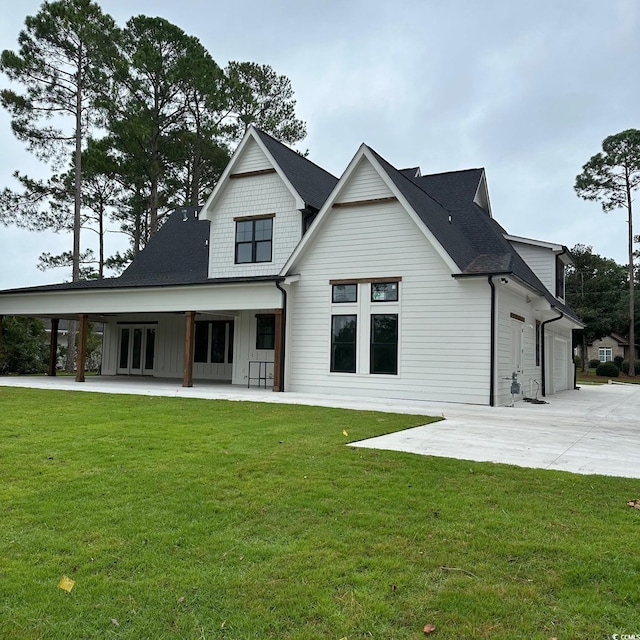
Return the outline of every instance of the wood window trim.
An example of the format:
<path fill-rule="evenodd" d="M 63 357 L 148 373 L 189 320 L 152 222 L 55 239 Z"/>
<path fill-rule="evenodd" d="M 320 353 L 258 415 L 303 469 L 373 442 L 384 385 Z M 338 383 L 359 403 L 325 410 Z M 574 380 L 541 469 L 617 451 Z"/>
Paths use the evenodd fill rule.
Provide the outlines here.
<path fill-rule="evenodd" d="M 255 170 L 251 171 L 234 173 L 229 175 L 229 179 L 239 179 L 256 176 L 272 174 L 276 173 L 276 168 L 266 168 L 268 169 Z"/>
<path fill-rule="evenodd" d="M 234 222 L 240 222 L 256 220 L 273 218 L 277 217 L 275 213 L 270 213 L 268 214 L 264 214 L 245 216 L 239 216 L 233 218 Z"/>
<path fill-rule="evenodd" d="M 384 204 L 398 201 L 398 198 L 394 196 L 386 197 L 345 202 L 334 203 L 332 208 L 338 208 L 355 207 L 371 205 Z"/>
<path fill-rule="evenodd" d="M 511 312 L 510 314 L 510 318 L 524 323 L 525 322 L 525 318 L 522 316 Z"/>
<path fill-rule="evenodd" d="M 333 279 L 329 281 L 329 285 L 361 284 L 362 283 L 398 283 L 402 281 L 402 276 L 392 277 L 386 277 L 364 278 Z"/>

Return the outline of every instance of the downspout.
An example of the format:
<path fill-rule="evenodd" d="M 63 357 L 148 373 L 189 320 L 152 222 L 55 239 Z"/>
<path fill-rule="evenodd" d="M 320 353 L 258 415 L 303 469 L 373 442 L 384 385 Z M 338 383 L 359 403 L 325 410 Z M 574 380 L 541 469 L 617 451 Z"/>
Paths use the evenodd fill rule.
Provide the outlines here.
<path fill-rule="evenodd" d="M 541 377 L 542 383 L 541 388 L 542 396 L 546 398 L 546 360 L 545 337 L 545 325 L 560 320 L 564 317 L 565 313 L 556 309 L 559 313 L 559 316 L 542 322 L 540 332 L 541 330 Z"/>
<path fill-rule="evenodd" d="M 281 287 L 279 281 L 275 282 L 277 288 L 282 292 L 282 326 L 281 345 L 280 362 L 282 383 L 280 386 L 280 391 L 284 393 L 285 381 L 285 364 L 286 342 L 286 329 L 287 307 L 287 293 L 285 289 Z"/>
<path fill-rule="evenodd" d="M 493 280 L 493 275 L 488 275 L 488 282 L 491 289 L 491 313 L 490 352 L 490 406 L 495 406 L 495 327 L 496 301 L 495 286 Z"/>

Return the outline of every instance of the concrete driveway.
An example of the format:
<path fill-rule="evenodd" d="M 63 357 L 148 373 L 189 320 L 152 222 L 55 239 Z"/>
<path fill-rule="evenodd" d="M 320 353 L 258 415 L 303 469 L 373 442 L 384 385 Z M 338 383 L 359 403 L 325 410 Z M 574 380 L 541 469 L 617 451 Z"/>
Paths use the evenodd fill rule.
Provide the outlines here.
<path fill-rule="evenodd" d="M 505 463 L 525 467 L 560 470 L 583 474 L 597 474 L 636 478 L 640 478 L 640 385 L 611 385 L 587 386 L 575 391 L 567 391 L 548 398 L 549 404 L 535 406 L 520 401 L 515 407 L 475 407 L 464 405 L 442 405 L 444 421 L 370 439 L 357 443 L 353 446 L 410 452 L 418 454 L 476 461 Z"/>
<path fill-rule="evenodd" d="M 116 393 L 313 405 L 446 417 L 443 421 L 350 444 L 350 446 L 402 451 L 424 455 L 503 463 L 526 467 L 561 470 L 584 474 L 596 474 L 640 478 L 640 385 L 622 385 L 584 386 L 578 391 L 567 391 L 547 398 L 549 404 L 535 405 L 519 402 L 513 407 L 496 407 L 383 399 L 354 399 L 316 394 L 282 393 L 214 383 L 197 383 L 193 388 L 183 388 L 178 380 L 116 377 L 87 377 L 86 383 L 77 383 L 70 377 L 1 377 L 0 386 L 17 386 L 93 392 Z"/>

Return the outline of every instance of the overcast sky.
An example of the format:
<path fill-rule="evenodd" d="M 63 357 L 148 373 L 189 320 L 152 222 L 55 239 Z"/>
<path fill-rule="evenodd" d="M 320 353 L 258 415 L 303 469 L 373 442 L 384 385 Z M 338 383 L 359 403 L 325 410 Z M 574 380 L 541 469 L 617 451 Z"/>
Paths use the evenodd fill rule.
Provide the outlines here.
<path fill-rule="evenodd" d="M 207 0 L 102 0 L 101 5 L 121 26 L 134 14 L 159 15 L 199 38 L 222 68 L 231 60 L 265 63 L 290 78 L 297 98 L 298 116 L 307 122 L 308 136 L 299 146 L 310 151 L 310 159 L 339 177 L 363 141 L 398 168 L 420 165 L 423 174 L 476 167 L 486 168 L 493 215 L 509 233 L 573 246 L 578 243 L 592 245 L 595 252 L 626 264 L 626 214 L 622 211 L 604 214 L 597 203 L 581 201 L 573 191 L 575 177 L 607 136 L 629 128 L 640 128 L 640 3 L 636 0 L 540 0 L 519 3 L 512 0 L 315 0 L 246 0 L 240 4 Z M 28 232 L 0 226 L 0 289 L 70 280 L 68 270 L 37 271 L 37 257 L 44 251 L 55 253 L 71 249 L 72 236 Z M 15 170 L 42 177 L 49 174 L 12 135 L 7 112 L 0 112 L 0 187 L 16 185 L 11 176 Z M 39 0 L 3 3 L 0 25 L 0 49 L 17 49 L 17 37 L 26 16 L 38 13 Z M 111 248 L 124 248 L 127 242 L 113 235 Z M 7 86 L 6 77 L 0 75 L 0 86 Z"/>

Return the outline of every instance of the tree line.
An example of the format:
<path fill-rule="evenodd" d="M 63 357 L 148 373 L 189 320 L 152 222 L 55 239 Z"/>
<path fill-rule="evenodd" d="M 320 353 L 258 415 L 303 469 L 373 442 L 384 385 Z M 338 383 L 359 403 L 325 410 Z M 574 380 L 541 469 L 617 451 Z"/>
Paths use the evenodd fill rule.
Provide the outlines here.
<path fill-rule="evenodd" d="M 306 136 L 306 124 L 297 118 L 291 81 L 268 66 L 254 62 L 230 62 L 222 69 L 199 40 L 161 17 L 134 16 L 122 28 L 92 0 L 60 0 L 44 3 L 36 15 L 27 17 L 18 38 L 18 49 L 1 52 L 0 67 L 13 86 L 0 92 L 0 103 L 10 113 L 13 133 L 27 145 L 28 150 L 51 166 L 51 176 L 43 181 L 15 171 L 16 187 L 5 187 L 0 194 L 0 222 L 29 229 L 68 232 L 73 234 L 73 248 L 59 255 L 41 254 L 39 268 L 71 266 L 73 280 L 105 276 L 106 270 L 120 271 L 145 245 L 162 224 L 165 213 L 175 206 L 200 204 L 209 195 L 229 159 L 231 150 L 251 123 L 291 146 Z M 130 249 L 123 254 L 105 256 L 104 235 L 115 228 L 129 237 Z M 97 255 L 80 241 L 84 229 L 97 236 Z"/>

